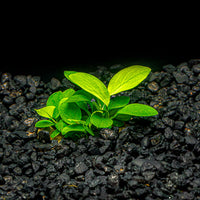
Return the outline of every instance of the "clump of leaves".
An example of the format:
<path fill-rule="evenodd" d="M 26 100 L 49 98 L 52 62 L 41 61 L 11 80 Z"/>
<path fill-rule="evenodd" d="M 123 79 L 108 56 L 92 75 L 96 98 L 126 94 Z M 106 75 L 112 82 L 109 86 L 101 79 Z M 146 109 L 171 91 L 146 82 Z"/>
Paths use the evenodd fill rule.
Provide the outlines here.
<path fill-rule="evenodd" d="M 35 110 L 41 116 L 48 119 L 38 121 L 35 126 L 39 128 L 52 127 L 55 129 L 51 134 L 52 139 L 61 133 L 64 137 L 81 137 L 88 133 L 94 136 L 93 128 L 110 128 L 114 125 L 119 127 L 124 125 L 124 121 L 129 121 L 132 116 L 154 116 L 159 113 L 154 108 L 147 105 L 137 103 L 129 104 L 130 97 L 126 96 L 114 96 L 117 94 L 124 91 L 129 90 L 135 87 L 147 77 L 151 70 L 150 68 L 138 65 L 134 65 L 121 70 L 112 77 L 107 87 L 104 84 L 104 83 L 94 76 L 88 73 L 71 71 L 65 71 L 64 74 L 67 79 L 81 88 L 80 90 L 76 91 L 73 89 L 68 89 L 63 92 L 60 91 L 56 92 L 49 96 L 45 107 Z"/>

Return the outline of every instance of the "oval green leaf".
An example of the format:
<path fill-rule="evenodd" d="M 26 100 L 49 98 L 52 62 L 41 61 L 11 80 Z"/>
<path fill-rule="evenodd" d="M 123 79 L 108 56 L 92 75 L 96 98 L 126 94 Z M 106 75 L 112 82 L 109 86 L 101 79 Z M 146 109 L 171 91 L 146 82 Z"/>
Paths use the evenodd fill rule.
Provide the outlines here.
<path fill-rule="evenodd" d="M 79 109 L 78 105 L 75 104 L 77 103 L 68 103 L 67 100 L 65 101 L 61 104 L 59 106 L 59 112 L 61 117 L 63 121 L 67 123 L 68 119 L 81 120 L 82 115 L 81 112 L 80 107 Z"/>
<path fill-rule="evenodd" d="M 48 127 L 55 125 L 52 121 L 48 120 L 39 120 L 41 121 L 36 122 L 35 127 L 39 128 L 43 128 Z"/>
<path fill-rule="evenodd" d="M 121 109 L 116 113 L 119 114 L 128 115 L 135 116 L 154 116 L 158 114 L 157 110 L 156 110 L 152 107 L 147 105 L 136 103 L 132 104 L 130 104 Z"/>
<path fill-rule="evenodd" d="M 103 112 L 101 111 L 97 111 L 93 113 L 90 118 L 90 122 L 95 126 L 98 128 L 108 128 L 108 127 L 112 126 L 113 122 L 113 120 L 109 118 L 105 118 L 103 115 Z"/>
<path fill-rule="evenodd" d="M 81 72 L 73 73 L 68 73 L 66 70 L 65 73 L 64 73 L 66 77 L 67 78 L 72 82 L 80 87 L 84 90 L 88 92 L 101 100 L 104 104 L 108 106 L 110 100 L 110 96 L 108 91 L 106 87 L 103 82 L 102 82 L 97 78 L 94 76 L 90 74 Z"/>
<path fill-rule="evenodd" d="M 119 108 L 126 106 L 129 102 L 130 101 L 130 97 L 126 96 L 118 96 L 116 97 L 111 99 L 109 104 L 108 106 L 108 110 Z"/>
<path fill-rule="evenodd" d="M 61 91 L 57 91 L 59 92 L 56 92 L 50 95 L 47 101 L 46 105 L 49 106 L 58 106 L 58 105 L 60 101 L 63 97 L 63 95 Z"/>
<path fill-rule="evenodd" d="M 48 118 L 52 118 L 53 117 L 53 113 L 55 108 L 55 106 L 48 106 L 44 107 L 40 109 L 35 109 L 35 110 L 37 113 L 38 114 L 43 117 Z"/>
<path fill-rule="evenodd" d="M 74 125 L 70 125 L 62 129 L 62 135 L 68 134 L 67 133 L 72 131 L 77 132 L 85 132 L 85 129 L 83 125 L 81 124 L 72 124 Z"/>
<path fill-rule="evenodd" d="M 57 91 L 59 92 L 56 92 L 49 96 L 48 101 L 47 99 L 47 104 L 45 105 L 50 106 L 55 106 L 55 109 L 53 114 L 53 118 L 57 118 L 59 115 L 58 106 L 60 101 L 63 97 L 63 93 L 61 91 Z"/>
<path fill-rule="evenodd" d="M 131 89 L 135 87 L 140 83 L 147 77 L 151 70 L 149 67 L 142 66 L 138 65 L 133 65 L 135 66 L 126 67 L 128 68 L 123 69 L 114 75 L 111 79 L 108 86 L 108 90 L 110 95 L 117 94 L 117 93 Z"/>
<path fill-rule="evenodd" d="M 68 98 L 72 96 L 75 92 L 75 90 L 71 88 L 66 90 L 63 92 L 63 98 Z"/>

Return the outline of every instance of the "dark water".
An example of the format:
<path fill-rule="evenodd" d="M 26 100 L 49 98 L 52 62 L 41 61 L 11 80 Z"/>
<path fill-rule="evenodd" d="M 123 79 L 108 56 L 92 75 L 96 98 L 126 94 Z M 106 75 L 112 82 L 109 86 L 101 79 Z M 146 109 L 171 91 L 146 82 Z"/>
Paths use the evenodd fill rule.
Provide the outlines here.
<path fill-rule="evenodd" d="M 177 65 L 183 62 L 187 62 L 191 59 L 200 58 L 200 52 L 194 51 L 176 51 L 169 48 L 168 49 L 162 48 L 150 48 L 145 50 L 141 49 L 140 50 L 120 51 L 116 49 L 111 51 L 107 50 L 106 51 L 102 50 L 97 51 L 95 48 L 94 52 L 92 49 L 88 50 L 81 49 L 81 51 L 63 51 L 65 52 L 53 51 L 53 52 L 46 50 L 45 52 L 37 50 L 38 53 L 29 52 L 21 54 L 17 53 L 11 56 L 7 55 L 3 60 L 1 67 L 1 72 L 9 72 L 14 75 L 18 74 L 33 75 L 40 75 L 46 81 L 47 81 L 54 77 L 61 79 L 64 77 L 63 72 L 66 70 L 70 70 L 88 72 L 95 71 L 98 66 L 102 66 L 109 67 L 116 64 L 120 64 L 125 67 L 137 64 L 138 65 L 142 65 L 150 67 L 154 71 L 160 71 L 164 65 L 170 64 Z"/>

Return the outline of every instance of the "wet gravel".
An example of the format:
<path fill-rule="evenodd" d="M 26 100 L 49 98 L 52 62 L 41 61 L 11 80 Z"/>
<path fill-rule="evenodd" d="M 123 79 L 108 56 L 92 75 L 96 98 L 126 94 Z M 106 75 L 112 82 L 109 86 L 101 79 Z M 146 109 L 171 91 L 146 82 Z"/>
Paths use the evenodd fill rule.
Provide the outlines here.
<path fill-rule="evenodd" d="M 23 75 L 12 76 L 12 74 L 1 72 L 0 77 L 0 193 L 0 199 L 10 200 L 15 199 L 30 199 L 45 200 L 49 199 L 64 200 L 82 199 L 87 200 L 99 199 L 108 200 L 122 199 L 139 200 L 163 200 L 200 200 L 200 59 L 187 61 L 177 66 L 169 65 L 163 66 L 163 71 L 151 73 L 149 77 L 136 88 L 123 93 L 131 96 L 131 101 L 151 105 L 159 111 L 159 116 L 147 118 L 133 118 L 124 129 L 116 128 L 99 130 L 99 137 L 82 138 L 77 142 L 64 139 L 59 143 L 55 140 L 51 141 L 48 132 L 42 131 L 37 134 L 34 125 L 39 118 L 33 110 L 44 106 L 49 95 L 58 90 L 63 90 L 74 86 L 65 79 L 61 80 L 53 78 L 47 83 L 43 82 L 39 76 Z M 109 72 L 106 68 L 101 67 L 92 73 L 107 83 L 114 71 L 120 69 L 120 65 L 111 67 Z"/>

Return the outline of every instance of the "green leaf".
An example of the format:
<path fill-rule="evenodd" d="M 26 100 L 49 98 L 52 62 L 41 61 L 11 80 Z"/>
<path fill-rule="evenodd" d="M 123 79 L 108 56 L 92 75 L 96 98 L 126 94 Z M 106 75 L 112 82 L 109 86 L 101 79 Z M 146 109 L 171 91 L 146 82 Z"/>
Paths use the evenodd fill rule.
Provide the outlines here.
<path fill-rule="evenodd" d="M 53 131 L 50 136 L 52 138 L 54 138 L 60 134 L 60 131 L 56 129 L 56 130 Z"/>
<path fill-rule="evenodd" d="M 64 127 L 68 126 L 62 119 L 60 120 L 59 121 L 59 122 L 55 124 L 55 126 L 60 132 Z"/>
<path fill-rule="evenodd" d="M 71 102 L 86 102 L 91 100 L 89 99 L 87 99 L 89 98 L 83 95 L 79 94 L 76 95 L 76 94 L 72 96 L 66 101 Z"/>
<path fill-rule="evenodd" d="M 101 111 L 97 111 L 93 113 L 90 118 L 91 123 L 97 127 L 98 128 L 107 128 L 111 126 L 112 126 L 113 122 L 112 119 L 104 117 L 103 112 Z"/>
<path fill-rule="evenodd" d="M 85 129 L 83 125 L 81 124 L 72 124 L 74 125 L 70 125 L 62 129 L 62 135 L 64 135 L 68 133 L 69 132 L 73 131 L 78 132 L 76 131 L 81 132 L 85 132 Z"/>
<path fill-rule="evenodd" d="M 78 72 L 75 71 L 64 71 L 64 74 L 67 79 L 71 81 L 69 77 L 69 75 L 76 73 Z"/>
<path fill-rule="evenodd" d="M 108 86 L 108 90 L 110 95 L 117 94 L 117 93 L 131 89 L 135 87 L 140 83 L 147 77 L 151 70 L 150 68 L 138 65 L 133 65 L 135 66 L 126 67 L 128 68 L 123 69 L 114 75 L 111 79 Z"/>
<path fill-rule="evenodd" d="M 55 106 L 55 109 L 53 114 L 53 118 L 57 118 L 59 116 L 59 112 L 58 107 L 60 101 L 63 97 L 63 93 L 61 91 L 57 91 L 59 92 L 56 92 L 49 96 L 48 101 L 47 99 L 47 104 L 45 105 L 50 106 Z"/>
<path fill-rule="evenodd" d="M 67 100 L 65 101 L 61 104 L 60 104 L 59 108 L 59 112 L 61 117 L 63 121 L 67 123 L 67 121 L 68 119 L 81 120 L 82 115 L 81 112 L 80 107 L 79 109 L 78 105 L 75 104 L 77 103 L 71 103 L 73 102 L 68 103 Z"/>
<path fill-rule="evenodd" d="M 63 92 L 63 98 L 68 98 L 72 96 L 75 92 L 75 90 L 71 88 L 66 90 Z"/>
<path fill-rule="evenodd" d="M 45 107 L 44 107 L 40 109 L 35 109 L 35 110 L 37 113 L 39 115 L 46 118 L 52 118 L 53 117 L 53 113 L 55 108 L 55 106 L 47 106 Z"/>
<path fill-rule="evenodd" d="M 42 120 L 38 121 L 35 125 L 35 127 L 39 128 L 43 128 L 53 126 L 54 124 L 52 121 L 48 120 Z"/>
<path fill-rule="evenodd" d="M 100 99 L 103 103 L 108 106 L 110 100 L 110 96 L 106 87 L 103 82 L 102 82 L 97 78 L 94 76 L 90 74 L 81 72 L 73 73 L 69 74 L 68 71 L 65 71 L 64 73 L 66 77 L 67 78 L 72 82 L 80 87 L 86 91 Z"/>
<path fill-rule="evenodd" d="M 59 92 L 56 92 L 50 95 L 47 101 L 46 105 L 49 106 L 56 106 L 60 103 L 59 102 L 63 97 L 63 95 L 61 91 L 57 91 Z"/>
<path fill-rule="evenodd" d="M 133 117 L 131 115 L 123 114 L 118 114 L 117 116 L 115 115 L 114 119 L 122 121 L 128 121 Z"/>
<path fill-rule="evenodd" d="M 118 96 L 116 97 L 111 99 L 109 104 L 108 106 L 108 110 L 119 108 L 123 107 L 129 103 L 130 99 L 130 97 L 126 96 Z"/>
<path fill-rule="evenodd" d="M 158 114 L 157 110 L 154 109 L 154 108 L 147 105 L 136 103 L 132 104 L 130 104 L 121 109 L 116 113 L 118 114 L 122 114 L 134 116 L 153 116 Z"/>
<path fill-rule="evenodd" d="M 66 123 L 71 124 L 69 125 L 76 124 L 85 124 L 85 121 L 81 120 L 70 119 L 66 119 Z"/>

